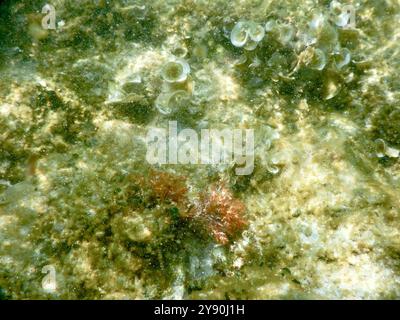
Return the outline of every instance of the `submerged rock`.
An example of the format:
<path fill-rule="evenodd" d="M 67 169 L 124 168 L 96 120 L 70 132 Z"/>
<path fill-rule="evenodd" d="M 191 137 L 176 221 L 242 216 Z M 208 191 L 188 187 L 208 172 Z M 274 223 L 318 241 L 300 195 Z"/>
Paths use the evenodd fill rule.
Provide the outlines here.
<path fill-rule="evenodd" d="M 84 1 L 76 5 L 69 1 L 55 1 L 56 29 L 42 29 L 40 4 L 34 1 L 7 1 L 0 5 L 0 299 L 398 299 L 400 295 L 399 249 L 400 113 L 398 39 L 400 4 L 396 1 L 364 1 L 355 6 L 355 26 L 349 25 L 348 3 L 333 1 L 268 1 L 236 0 L 202 1 L 129 0 L 123 1 Z M 151 164 L 148 160 L 148 133 L 153 129 L 166 133 L 167 143 L 153 151 L 168 154 L 168 163 Z M 176 147 L 186 146 L 184 158 L 194 153 L 203 163 L 174 162 L 174 137 L 183 132 L 192 134 L 177 138 Z M 254 167 L 244 176 L 235 173 L 249 163 Z M 254 141 L 245 140 L 244 132 L 254 132 Z M 208 163 L 213 158 L 225 161 Z M 169 122 L 177 123 L 171 130 Z"/>

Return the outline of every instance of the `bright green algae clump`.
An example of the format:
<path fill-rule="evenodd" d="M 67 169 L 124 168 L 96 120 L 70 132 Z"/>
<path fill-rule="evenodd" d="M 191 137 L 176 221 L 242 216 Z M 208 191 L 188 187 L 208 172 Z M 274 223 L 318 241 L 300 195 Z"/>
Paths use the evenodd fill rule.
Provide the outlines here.
<path fill-rule="evenodd" d="M 59 299 L 181 298 L 210 299 L 285 299 L 290 298 L 365 299 L 400 298 L 400 168 L 398 159 L 400 146 L 399 43 L 400 7 L 398 1 L 322 1 L 319 6 L 313 1 L 116 1 L 53 1 L 57 14 L 57 30 L 42 31 L 37 1 L 5 1 L 0 10 L 0 299 L 44 298 Z M 179 129 L 255 129 L 255 166 L 252 175 L 236 176 L 234 163 L 222 165 L 176 165 L 152 166 L 146 162 L 145 136 L 150 127 L 168 128 L 168 121 L 178 121 Z M 356 9 L 356 28 L 344 28 L 340 5 L 353 4 Z M 54 267 L 57 287 L 49 291 L 43 283 L 45 265 Z"/>

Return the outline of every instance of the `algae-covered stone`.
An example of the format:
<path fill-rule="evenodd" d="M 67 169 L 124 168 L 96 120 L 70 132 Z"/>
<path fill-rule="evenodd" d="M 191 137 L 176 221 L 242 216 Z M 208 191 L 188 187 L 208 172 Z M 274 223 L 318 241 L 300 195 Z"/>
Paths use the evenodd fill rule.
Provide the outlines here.
<path fill-rule="evenodd" d="M 34 0 L 3 2 L 0 9 L 0 299 L 384 299 L 400 298 L 399 245 L 400 130 L 399 31 L 400 5 L 397 1 L 284 1 L 225 0 L 209 1 L 173 0 L 80 1 L 79 5 L 65 0 L 53 1 L 56 12 L 55 29 L 43 29 L 41 4 Z M 190 128 L 199 138 L 204 130 L 254 130 L 254 146 L 247 156 L 254 157 L 254 169 L 247 175 L 235 175 L 244 154 L 234 154 L 223 163 L 175 163 L 172 143 L 165 148 L 172 161 L 154 166 L 146 159 L 148 131 L 155 127 L 167 133 L 171 121 L 176 121 L 176 135 Z M 226 153 L 242 145 L 220 136 L 215 145 Z M 210 156 L 202 154 L 198 159 L 207 160 Z"/>

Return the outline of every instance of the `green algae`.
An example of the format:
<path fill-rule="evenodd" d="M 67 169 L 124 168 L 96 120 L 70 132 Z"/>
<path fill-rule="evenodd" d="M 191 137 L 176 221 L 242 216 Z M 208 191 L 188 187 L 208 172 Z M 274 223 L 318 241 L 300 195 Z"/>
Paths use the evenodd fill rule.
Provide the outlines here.
<path fill-rule="evenodd" d="M 46 298 L 53 299 L 189 298 L 204 299 L 353 299 L 399 298 L 399 190 L 400 168 L 396 151 L 400 146 L 398 26 L 400 11 L 398 1 L 342 1 L 356 5 L 356 29 L 343 28 L 339 2 L 324 1 L 317 5 L 310 2 L 281 1 L 81 1 L 79 7 L 72 1 L 64 0 L 53 2 L 57 12 L 57 29 L 42 33 L 36 28 L 41 17 L 37 1 L 5 1 L 0 10 L 0 299 Z M 204 128 L 255 128 L 255 169 L 249 176 L 236 176 L 234 163 L 221 166 L 199 165 L 169 165 L 154 167 L 146 162 L 145 132 L 152 127 L 166 128 L 169 120 L 177 120 L 181 128 L 191 127 L 198 132 Z M 247 223 L 232 229 L 211 227 L 219 219 L 216 210 L 234 210 L 219 199 L 217 208 L 203 216 L 214 187 L 227 191 L 230 203 Z M 42 268 L 47 265 L 55 266 L 57 290 L 47 293 L 42 286 Z M 241 33 L 241 43 L 233 36 L 244 20 L 247 27 Z M 228 238 L 212 236 L 213 232 L 225 231 Z"/>

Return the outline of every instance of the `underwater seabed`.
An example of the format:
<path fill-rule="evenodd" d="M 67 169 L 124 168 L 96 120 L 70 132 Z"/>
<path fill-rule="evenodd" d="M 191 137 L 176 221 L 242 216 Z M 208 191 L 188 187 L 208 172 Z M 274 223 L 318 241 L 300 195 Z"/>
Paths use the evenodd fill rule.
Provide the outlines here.
<path fill-rule="evenodd" d="M 398 299 L 400 295 L 400 24 L 400 3 L 396 0 L 323 1 L 233 0 L 157 0 L 85 1 L 55 0 L 43 10 L 34 0 L 8 1 L 0 3 L 0 299 Z M 170 123 L 176 124 L 177 133 L 189 128 L 193 137 L 211 129 L 220 132 L 254 132 L 251 174 L 237 175 L 240 165 L 233 159 L 220 163 L 200 162 L 150 163 L 146 160 L 148 131 L 154 128 L 167 133 Z M 222 138 L 215 143 L 225 155 L 233 150 Z"/>

